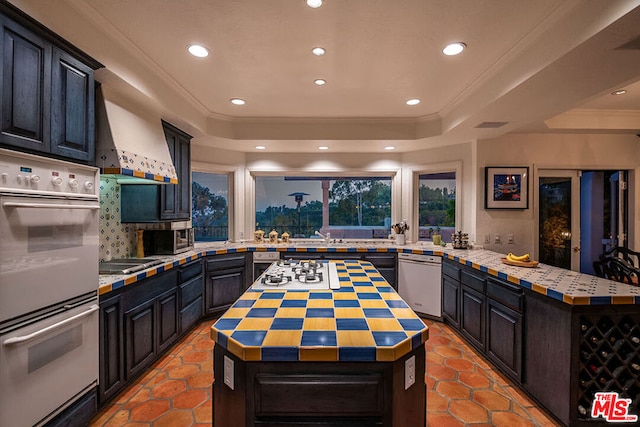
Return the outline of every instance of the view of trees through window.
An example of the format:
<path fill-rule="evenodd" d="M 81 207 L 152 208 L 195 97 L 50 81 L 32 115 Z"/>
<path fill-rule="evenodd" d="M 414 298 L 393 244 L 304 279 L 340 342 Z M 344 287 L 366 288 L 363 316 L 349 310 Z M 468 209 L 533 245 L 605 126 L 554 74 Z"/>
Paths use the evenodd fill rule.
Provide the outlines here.
<path fill-rule="evenodd" d="M 330 232 L 332 238 L 386 238 L 389 234 L 391 219 L 391 177 L 313 177 L 257 176 L 255 180 L 256 196 L 256 225 L 267 233 L 274 229 L 280 234 L 286 231 L 293 237 L 307 238 L 314 237 L 316 231 L 323 233 Z"/>
<path fill-rule="evenodd" d="M 195 241 L 223 241 L 228 240 L 228 217 L 229 213 L 228 198 L 228 176 L 225 174 L 219 174 L 200 172 L 192 172 L 192 221 L 194 229 Z"/>
<path fill-rule="evenodd" d="M 419 177 L 419 240 L 432 240 L 432 236 L 437 233 L 441 235 L 444 241 L 450 241 L 451 236 L 455 230 L 455 215 L 456 181 L 455 172 L 450 172 L 446 173 L 439 173 L 421 174 Z"/>

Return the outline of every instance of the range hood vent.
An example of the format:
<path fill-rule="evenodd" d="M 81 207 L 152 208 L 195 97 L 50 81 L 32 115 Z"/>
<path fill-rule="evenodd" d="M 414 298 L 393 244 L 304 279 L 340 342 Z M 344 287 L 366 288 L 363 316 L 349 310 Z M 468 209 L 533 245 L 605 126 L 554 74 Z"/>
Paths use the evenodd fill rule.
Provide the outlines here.
<path fill-rule="evenodd" d="M 97 145 L 96 149 L 97 165 L 101 170 L 101 175 L 115 176 L 119 184 L 136 183 L 165 184 L 178 184 L 175 166 L 173 165 L 159 115 L 122 96 L 103 84 L 97 92 L 96 97 L 97 132 Z"/>

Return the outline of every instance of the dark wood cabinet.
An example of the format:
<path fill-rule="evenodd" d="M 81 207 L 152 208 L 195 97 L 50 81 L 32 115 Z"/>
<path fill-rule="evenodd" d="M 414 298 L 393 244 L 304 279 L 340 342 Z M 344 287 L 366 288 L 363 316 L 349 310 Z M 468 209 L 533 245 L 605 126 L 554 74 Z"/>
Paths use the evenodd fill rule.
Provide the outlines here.
<path fill-rule="evenodd" d="M 178 185 L 169 184 L 161 186 L 160 201 L 161 206 L 160 213 L 161 219 L 170 220 L 191 220 L 191 179 L 190 156 L 190 144 L 191 136 L 168 123 L 163 121 L 163 127 L 170 154 L 175 167 L 178 180 Z"/>
<path fill-rule="evenodd" d="M 251 277 L 250 264 L 247 260 L 246 253 L 237 253 L 212 257 L 205 259 L 206 271 L 205 300 L 205 313 L 209 315 L 220 314 L 225 311 L 241 296 L 251 283 Z"/>
<path fill-rule="evenodd" d="M 5 3 L 0 5 L 0 24 L 2 28 L 2 40 L 0 44 L 2 63 L 0 71 L 0 144 L 15 149 L 91 164 L 95 159 L 95 98 L 94 69 L 101 67 L 99 63 L 66 43 L 57 36 Z"/>
<path fill-rule="evenodd" d="M 154 360 L 156 348 L 155 329 L 156 308 L 154 299 L 151 299 L 141 304 L 126 311 L 125 312 L 125 375 L 127 379 L 134 377 L 145 368 Z"/>
<path fill-rule="evenodd" d="M 479 276 L 465 269 L 460 272 L 461 293 L 460 302 L 460 332 L 477 348 L 483 352 L 485 348 L 486 316 L 485 277 Z"/>
<path fill-rule="evenodd" d="M 180 303 L 179 322 L 179 330 L 182 334 L 190 329 L 203 315 L 204 294 L 203 283 L 203 267 L 200 259 L 180 267 L 178 277 L 179 299 Z"/>
<path fill-rule="evenodd" d="M 2 108 L 0 141 L 4 144 L 33 151 L 50 152 L 50 135 L 49 131 L 50 115 L 51 84 L 44 84 L 51 81 L 51 65 L 52 45 L 39 36 L 5 16 L 0 16 L 2 27 L 2 72 L 0 85 Z"/>
<path fill-rule="evenodd" d="M 420 346 L 396 361 L 382 362 L 264 362 L 245 362 L 217 344 L 214 349 L 215 380 L 213 386 L 214 411 L 213 418 L 214 425 L 229 426 L 342 426 L 426 426 L 425 385 L 420 381 L 405 389 L 405 365 L 408 359 L 425 360 L 425 346 Z M 224 383 L 223 377 L 229 374 L 224 370 L 225 360 L 234 364 L 230 373 L 233 377 L 233 389 Z M 425 363 L 416 363 L 416 378 L 425 378 Z"/>
<path fill-rule="evenodd" d="M 488 277 L 487 284 L 487 314 L 486 319 L 487 327 L 486 353 L 488 358 L 509 376 L 520 383 L 522 379 L 522 352 L 524 293 L 523 289 L 511 284 Z"/>
<path fill-rule="evenodd" d="M 52 61 L 51 114 L 51 152 L 62 157 L 88 162 L 93 162 L 95 157 L 95 89 L 93 69 L 60 49 L 54 48 Z"/>
<path fill-rule="evenodd" d="M 123 340 L 124 335 L 123 330 L 123 314 L 121 306 L 121 298 L 118 294 L 117 296 L 105 299 L 100 302 L 100 321 L 99 325 L 100 337 L 99 343 L 100 347 L 99 352 L 100 379 L 98 392 L 101 401 L 107 400 L 111 398 L 120 391 L 125 383 L 123 357 L 122 358 L 124 345 Z"/>
<path fill-rule="evenodd" d="M 179 322 L 178 313 L 178 289 L 172 288 L 157 298 L 157 308 L 158 312 L 157 323 L 157 338 L 158 342 L 157 347 L 157 352 L 160 353 L 167 349 L 176 341 L 178 334 L 178 326 Z"/>
<path fill-rule="evenodd" d="M 442 311 L 443 317 L 447 323 L 451 324 L 455 329 L 459 329 L 460 319 L 460 268 L 452 261 L 445 258 L 442 264 Z"/>

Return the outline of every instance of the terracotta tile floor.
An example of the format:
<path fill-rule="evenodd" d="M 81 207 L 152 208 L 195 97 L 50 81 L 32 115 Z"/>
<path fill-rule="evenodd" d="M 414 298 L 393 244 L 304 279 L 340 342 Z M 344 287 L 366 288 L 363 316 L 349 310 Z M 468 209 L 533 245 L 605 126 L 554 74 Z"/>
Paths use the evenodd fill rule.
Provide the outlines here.
<path fill-rule="evenodd" d="M 427 426 L 432 427 L 475 426 L 519 427 L 532 426 L 558 426 L 546 414 L 533 403 L 507 379 L 493 369 L 447 326 L 441 323 L 426 320 L 430 330 L 430 338 L 427 342 Z M 91 421 L 90 427 L 163 427 L 212 426 L 211 386 L 213 379 L 212 342 L 209 337 L 209 330 L 213 320 L 207 320 L 182 339 L 171 351 L 144 373 L 136 383 L 130 386 L 118 396 Z"/>

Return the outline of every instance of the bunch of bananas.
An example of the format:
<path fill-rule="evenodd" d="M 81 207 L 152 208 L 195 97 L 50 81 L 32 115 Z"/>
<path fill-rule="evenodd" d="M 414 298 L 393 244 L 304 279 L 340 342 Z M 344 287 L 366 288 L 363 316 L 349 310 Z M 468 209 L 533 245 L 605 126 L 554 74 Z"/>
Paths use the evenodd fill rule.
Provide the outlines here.
<path fill-rule="evenodd" d="M 510 252 L 507 255 L 507 259 L 511 261 L 524 262 L 529 262 L 530 260 L 530 254 L 528 253 L 521 256 L 517 256 Z"/>

